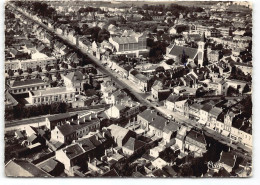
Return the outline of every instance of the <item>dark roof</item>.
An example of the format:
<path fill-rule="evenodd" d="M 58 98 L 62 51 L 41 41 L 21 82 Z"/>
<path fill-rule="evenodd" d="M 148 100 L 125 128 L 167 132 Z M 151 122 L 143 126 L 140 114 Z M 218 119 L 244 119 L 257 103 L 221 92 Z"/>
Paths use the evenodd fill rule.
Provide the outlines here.
<path fill-rule="evenodd" d="M 206 104 L 200 109 L 207 112 L 211 112 L 209 111 L 211 110 L 213 106 L 209 104 Z"/>
<path fill-rule="evenodd" d="M 175 121 L 171 121 L 164 127 L 163 131 L 167 133 L 172 131 L 175 132 L 173 131 L 178 131 L 179 130 L 179 126 L 178 123 L 174 122 Z"/>
<path fill-rule="evenodd" d="M 195 58 L 195 57 L 197 53 L 197 49 L 188 47 L 180 46 L 175 45 L 172 49 L 171 48 L 170 54 L 176 56 L 182 56 L 182 55 L 184 52 L 186 56 L 187 55 L 189 59 L 191 59 Z"/>
<path fill-rule="evenodd" d="M 53 171 L 57 166 L 58 165 L 58 161 L 55 160 L 51 158 L 41 164 L 40 167 L 40 168 L 49 173 Z"/>
<path fill-rule="evenodd" d="M 116 170 L 114 169 L 111 170 L 103 174 L 102 177 L 119 177 L 119 176 Z"/>
<path fill-rule="evenodd" d="M 160 116 L 158 116 L 152 121 L 151 121 L 150 125 L 158 129 L 159 130 L 163 131 L 163 129 L 166 125 L 168 120 Z"/>
<path fill-rule="evenodd" d="M 94 150 L 96 148 L 92 142 L 91 142 L 89 138 L 82 138 L 82 139 L 75 141 L 80 144 L 86 152 Z"/>
<path fill-rule="evenodd" d="M 166 172 L 160 169 L 156 169 L 158 170 L 155 170 L 151 173 L 156 177 L 169 177 L 169 174 Z"/>
<path fill-rule="evenodd" d="M 74 71 L 76 72 L 72 72 L 65 76 L 72 81 L 82 81 L 83 80 L 83 76 L 85 76 L 79 71 Z"/>
<path fill-rule="evenodd" d="M 43 83 L 45 83 L 43 80 L 39 79 L 27 79 L 29 80 L 19 81 L 14 81 L 12 85 L 10 86 L 15 87 L 20 86 L 31 85 Z"/>
<path fill-rule="evenodd" d="M 48 116 L 50 117 L 46 118 L 50 120 L 48 121 L 54 121 L 63 119 L 70 118 L 77 115 L 78 114 L 72 115 L 69 114 L 71 113 L 63 113 L 61 114 Z"/>
<path fill-rule="evenodd" d="M 236 161 L 236 157 L 233 153 L 229 152 L 226 152 L 222 151 L 220 159 L 220 163 L 223 163 L 231 167 L 234 167 Z"/>
<path fill-rule="evenodd" d="M 172 94 L 165 100 L 172 102 L 173 103 L 177 101 L 178 99 L 179 101 L 180 96 L 178 95 Z"/>
<path fill-rule="evenodd" d="M 177 175 L 177 172 L 170 166 L 166 166 L 162 168 L 162 170 L 168 173 L 170 177 L 173 177 Z"/>
<path fill-rule="evenodd" d="M 5 172 L 6 176 L 15 177 L 51 177 L 51 175 L 42 170 L 26 160 L 23 160 L 13 159 L 6 164 L 5 168 Z"/>
<path fill-rule="evenodd" d="M 152 118 L 156 118 L 158 115 L 156 114 L 158 113 L 153 110 L 147 109 L 146 110 L 140 113 L 139 116 L 148 121 L 149 122 L 150 122 L 154 119 Z"/>
<path fill-rule="evenodd" d="M 217 107 L 213 107 L 210 111 L 209 114 L 211 114 L 217 117 L 218 117 L 223 110 L 222 109 Z"/>
<path fill-rule="evenodd" d="M 132 137 L 131 136 L 125 144 L 124 147 L 130 150 L 135 151 L 141 148 L 145 145 L 145 143 Z"/>
<path fill-rule="evenodd" d="M 66 147 L 62 149 L 61 150 L 66 154 L 69 159 L 72 159 L 86 152 L 84 150 L 79 144 L 75 143 L 77 144 L 73 144 Z"/>
<path fill-rule="evenodd" d="M 203 144 L 206 144 L 206 141 L 204 135 L 196 131 L 192 130 L 187 134 L 186 138 L 189 138 Z"/>

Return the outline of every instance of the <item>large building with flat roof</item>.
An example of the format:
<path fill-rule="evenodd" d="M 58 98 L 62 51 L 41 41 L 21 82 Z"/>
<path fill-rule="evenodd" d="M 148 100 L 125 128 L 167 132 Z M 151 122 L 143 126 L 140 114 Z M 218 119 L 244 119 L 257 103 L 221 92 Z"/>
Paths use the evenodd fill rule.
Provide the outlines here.
<path fill-rule="evenodd" d="M 68 89 L 65 87 L 57 87 L 53 88 L 49 88 L 45 90 L 41 90 L 29 91 L 29 95 L 28 102 L 33 105 L 34 104 L 38 104 L 56 102 L 67 102 L 69 103 L 74 101 L 75 99 L 75 97 L 76 91 L 72 89 Z"/>

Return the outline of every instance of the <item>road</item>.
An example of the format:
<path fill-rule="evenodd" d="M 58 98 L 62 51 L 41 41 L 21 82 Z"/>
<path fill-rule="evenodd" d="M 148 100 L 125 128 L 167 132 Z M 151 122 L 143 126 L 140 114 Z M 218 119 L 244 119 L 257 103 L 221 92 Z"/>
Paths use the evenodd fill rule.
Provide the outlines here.
<path fill-rule="evenodd" d="M 10 121 L 5 121 L 5 131 L 12 130 L 19 127 L 19 126 L 32 125 L 37 125 L 39 122 L 40 126 L 42 125 L 41 123 L 45 122 L 46 117 L 47 117 L 55 115 L 59 115 L 57 114 L 53 114 L 51 115 L 44 115 L 37 117 L 30 118 L 18 120 Z M 97 113 L 105 110 L 105 108 L 97 108 L 99 109 L 95 109 L 81 110 L 68 112 L 71 114 L 69 115 L 78 114 L 78 115 L 83 114 L 92 111 Z"/>
<path fill-rule="evenodd" d="M 171 115 L 178 121 L 199 129 L 203 129 L 200 125 L 193 121 L 184 117 L 185 116 L 175 113 L 177 112 L 171 112 L 169 115 L 169 112 L 165 109 L 161 107 L 157 107 L 156 104 L 154 104 L 145 99 L 141 93 L 136 90 L 137 89 L 135 84 L 127 83 L 125 82 L 121 79 L 116 76 L 113 72 L 102 65 L 100 60 L 99 60 L 85 50 L 83 50 L 77 46 L 69 40 L 62 35 L 57 34 L 55 31 L 42 23 L 38 21 L 33 19 L 29 16 L 24 13 L 13 6 L 16 10 L 25 15 L 27 18 L 40 25 L 45 29 L 52 33 L 54 35 L 61 39 L 62 41 L 76 50 L 79 51 L 86 56 L 92 60 L 92 61 L 95 65 L 101 72 L 106 74 L 110 76 L 113 81 L 121 88 L 123 89 L 127 89 L 137 98 L 139 102 L 148 107 L 152 107 L 154 108 L 163 115 L 167 117 Z M 226 144 L 230 143 L 229 138 L 223 136 L 223 142 L 225 141 Z M 216 136 L 212 135 L 214 138 L 219 139 L 219 137 L 214 137 Z M 207 130 L 204 131 L 208 132 Z"/>

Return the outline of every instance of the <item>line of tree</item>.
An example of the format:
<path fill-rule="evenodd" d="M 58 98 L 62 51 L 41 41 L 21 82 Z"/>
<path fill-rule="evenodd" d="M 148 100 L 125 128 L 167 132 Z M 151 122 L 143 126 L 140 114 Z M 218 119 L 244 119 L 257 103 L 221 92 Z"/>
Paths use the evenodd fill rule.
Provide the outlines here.
<path fill-rule="evenodd" d="M 50 114 L 54 114 L 63 113 L 67 112 L 67 111 L 69 107 L 67 103 L 63 102 L 56 102 L 48 104 L 43 104 L 31 106 L 25 106 L 21 104 L 19 104 L 12 109 L 6 109 L 5 112 L 5 120 L 11 120 L 27 118 L 33 117 Z"/>

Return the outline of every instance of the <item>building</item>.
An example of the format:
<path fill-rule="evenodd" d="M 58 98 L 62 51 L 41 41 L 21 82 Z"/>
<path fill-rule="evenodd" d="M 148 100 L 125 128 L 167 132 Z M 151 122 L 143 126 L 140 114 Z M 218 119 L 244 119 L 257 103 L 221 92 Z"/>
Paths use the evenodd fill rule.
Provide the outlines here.
<path fill-rule="evenodd" d="M 49 88 L 45 90 L 39 90 L 29 91 L 29 95 L 28 102 L 32 105 L 45 103 L 58 102 L 73 102 L 75 99 L 76 91 L 74 90 L 69 90 L 65 87 L 56 87 L 52 88 Z"/>
<path fill-rule="evenodd" d="M 82 92 L 84 89 L 84 84 L 86 83 L 86 79 L 85 75 L 84 75 L 79 71 L 74 71 L 76 72 L 71 72 L 68 74 L 63 76 L 64 83 L 67 89 L 75 90 L 78 93 Z"/>
<path fill-rule="evenodd" d="M 71 121 L 66 124 L 60 125 L 61 126 L 56 126 L 51 132 L 51 141 L 53 141 L 68 144 L 72 142 L 72 141 L 82 137 L 86 135 L 91 131 L 95 131 L 99 129 L 100 127 L 100 121 L 97 117 L 96 113 L 88 113 L 90 114 L 86 115 L 83 117 L 76 120 Z"/>
<path fill-rule="evenodd" d="M 199 123 L 203 125 L 206 125 L 207 121 L 208 123 L 209 113 L 213 107 L 211 104 L 205 103 L 207 104 L 204 104 L 202 108 L 200 110 L 200 118 Z"/>
<path fill-rule="evenodd" d="M 233 168 L 234 168 L 237 156 L 233 154 L 230 152 L 226 152 L 222 151 L 220 155 L 219 166 L 224 168 L 224 169 L 230 173 L 231 171 L 232 173 Z"/>
<path fill-rule="evenodd" d="M 109 42 L 114 46 L 115 50 L 115 54 L 119 55 L 121 54 L 138 57 L 139 55 L 143 55 L 143 53 L 147 53 L 149 51 L 147 48 L 147 43 L 146 39 L 147 39 L 145 34 L 141 34 L 135 33 L 126 34 L 125 35 L 126 31 L 122 34 L 125 36 L 117 37 L 119 36 L 111 37 L 109 38 Z"/>
<path fill-rule="evenodd" d="M 187 135 L 185 139 L 185 146 L 184 146 L 187 151 L 194 153 L 194 157 L 202 157 L 205 152 L 207 152 L 207 144 L 204 135 L 196 131 L 192 130 L 187 134 Z"/>
<path fill-rule="evenodd" d="M 134 154 L 138 154 L 142 152 L 143 150 L 144 152 L 144 148 L 146 143 L 143 142 L 139 140 L 132 137 L 130 137 L 127 142 L 123 145 L 122 149 L 123 153 L 129 156 L 133 155 Z"/>
<path fill-rule="evenodd" d="M 128 79 L 135 84 L 137 85 L 135 86 L 141 90 L 141 91 L 146 92 L 151 90 L 152 83 L 151 78 L 149 78 L 142 74 L 137 71 L 137 70 L 134 69 L 130 71 Z"/>
<path fill-rule="evenodd" d="M 54 115 L 46 117 L 45 123 L 46 121 L 46 126 L 49 130 L 53 130 L 56 126 L 60 126 L 67 123 L 67 121 L 73 121 L 77 119 L 78 118 L 78 114 L 72 115 L 69 113 L 64 113 L 62 114 Z"/>
<path fill-rule="evenodd" d="M 84 164 L 84 160 L 86 165 L 87 158 L 86 151 L 77 143 L 75 143 L 56 151 L 55 155 L 55 159 L 63 164 L 64 164 L 66 174 L 73 174 L 73 167 L 78 165 L 79 166 L 85 165 Z"/>
<path fill-rule="evenodd" d="M 10 160 L 5 166 L 5 175 L 8 177 L 52 177 L 52 176 L 43 170 L 39 168 L 30 162 L 26 160 L 14 159 L 12 160 Z"/>
<path fill-rule="evenodd" d="M 136 134 L 134 132 L 127 129 L 114 124 L 113 124 L 106 128 L 110 131 L 110 133 L 112 138 L 116 144 L 120 147 L 121 147 L 127 142 L 130 137 L 131 137 L 135 138 Z"/>
<path fill-rule="evenodd" d="M 119 104 L 114 105 L 107 110 L 106 113 L 110 118 L 127 118 L 135 115 L 139 113 L 139 107 L 140 107 L 139 103 L 135 102 L 131 100 L 127 102 L 126 102 Z"/>
<path fill-rule="evenodd" d="M 50 87 L 50 84 L 45 82 L 41 79 L 27 79 L 29 80 L 19 81 L 11 81 L 9 87 L 10 87 L 9 92 L 14 94 L 18 94 L 29 93 L 27 92 L 31 91 L 43 90 Z"/>

